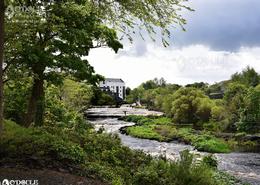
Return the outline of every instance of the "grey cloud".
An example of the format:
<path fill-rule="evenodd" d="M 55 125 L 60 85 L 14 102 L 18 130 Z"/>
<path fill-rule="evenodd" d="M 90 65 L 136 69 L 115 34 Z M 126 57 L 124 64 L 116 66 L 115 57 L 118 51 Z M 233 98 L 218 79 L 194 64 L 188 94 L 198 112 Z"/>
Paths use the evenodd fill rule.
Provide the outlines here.
<path fill-rule="evenodd" d="M 146 44 L 144 40 L 140 41 L 137 40 L 133 45 L 131 45 L 130 49 L 126 50 L 119 50 L 119 52 L 117 56 L 116 57 L 126 56 L 131 57 L 141 57 L 145 55 L 147 51 L 147 42 Z"/>
<path fill-rule="evenodd" d="M 179 29 L 172 30 L 172 38 L 170 42 L 170 50 L 182 47 L 186 47 L 192 45 L 204 45 L 209 47 L 213 50 L 229 51 L 234 52 L 238 51 L 241 47 L 260 47 L 260 0 L 189 0 L 188 5 L 195 9 L 195 12 L 189 12 L 185 11 L 183 16 L 187 19 L 186 32 L 184 32 Z M 145 35 L 144 33 L 145 41 L 141 39 L 138 35 L 133 35 L 134 41 L 129 50 L 121 50 L 117 56 L 118 57 L 124 56 L 133 57 L 137 57 L 144 56 L 147 52 L 147 45 L 153 44 L 146 33 Z M 163 47 L 159 37 L 157 39 L 156 45 Z M 124 42 L 126 46 L 130 42 Z"/>
<path fill-rule="evenodd" d="M 184 17 L 188 18 L 187 19 L 188 23 L 186 26 L 187 32 L 175 31 L 174 33 L 174 37 L 172 41 L 172 45 L 177 46 L 184 46 L 194 44 L 201 44 L 206 45 L 216 50 L 224 50 L 233 51 L 238 49 L 242 46 L 252 47 L 255 46 L 260 46 L 260 0 L 190 0 L 190 5 L 197 11 L 185 14 Z"/>

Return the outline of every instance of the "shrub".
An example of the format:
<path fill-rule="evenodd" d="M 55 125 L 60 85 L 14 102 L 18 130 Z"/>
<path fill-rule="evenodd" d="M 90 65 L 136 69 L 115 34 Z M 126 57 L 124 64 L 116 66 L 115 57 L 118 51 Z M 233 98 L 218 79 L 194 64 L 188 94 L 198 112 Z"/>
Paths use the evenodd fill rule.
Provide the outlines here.
<path fill-rule="evenodd" d="M 205 151 L 213 153 L 226 153 L 230 152 L 229 146 L 223 141 L 219 139 L 213 138 L 202 136 L 203 137 L 198 137 L 193 143 L 196 149 L 198 149 L 200 151 Z"/>
<path fill-rule="evenodd" d="M 203 163 L 194 163 L 193 155 L 186 151 L 181 152 L 181 159 L 176 162 L 167 162 L 163 160 L 158 159 L 157 161 L 153 161 L 150 165 L 140 168 L 134 177 L 134 184 L 137 185 L 181 185 L 218 185 L 217 181 L 213 177 L 214 173 L 213 170 Z"/>
<path fill-rule="evenodd" d="M 21 155 L 22 156 L 36 156 L 43 159 L 47 156 L 59 161 L 70 161 L 73 163 L 81 163 L 84 159 L 85 155 L 81 147 L 76 143 L 72 142 L 65 138 L 62 138 L 40 130 L 36 129 L 26 129 L 21 127 L 10 121 L 5 121 L 5 129 L 6 135 L 5 133 L 0 142 L 1 150 L 1 156 L 6 156 L 19 159 Z"/>
<path fill-rule="evenodd" d="M 8 158 L 12 163 L 21 162 L 24 158 L 29 159 L 33 157 L 45 168 L 50 166 L 44 164 L 50 164 L 65 167 L 77 167 L 70 172 L 85 176 L 98 177 L 110 184 L 119 185 L 128 185 L 132 184 L 137 185 L 214 185 L 226 185 L 225 181 L 221 182 L 221 175 L 216 175 L 215 169 L 209 167 L 208 162 L 203 162 L 195 163 L 192 155 L 187 151 L 181 153 L 181 159 L 176 162 L 166 161 L 159 158 L 154 159 L 140 151 L 134 151 L 126 147 L 121 145 L 120 139 L 117 135 L 103 134 L 98 134 L 92 130 L 84 132 L 78 132 L 74 129 L 59 127 L 24 128 L 10 121 L 6 121 L 4 134 L 0 141 L 0 155 L 1 159 L 8 163 Z"/>
<path fill-rule="evenodd" d="M 244 98 L 245 105 L 243 109 L 241 109 L 240 119 L 238 125 L 238 130 L 247 132 L 256 133 L 260 131 L 260 90 L 258 90 L 254 88 L 250 88 L 248 91 L 247 95 Z"/>
<path fill-rule="evenodd" d="M 171 111 L 172 111 L 173 119 L 174 122 L 179 124 L 186 123 L 184 124 L 191 123 L 196 123 L 199 121 L 208 121 L 210 117 L 210 113 L 212 104 L 211 100 L 200 90 L 193 88 L 180 88 L 179 90 L 174 93 Z"/>
<path fill-rule="evenodd" d="M 208 155 L 202 158 L 204 159 L 202 160 L 204 164 L 208 165 L 208 166 L 213 168 L 217 168 L 218 164 L 217 159 L 211 154 L 212 155 Z"/>

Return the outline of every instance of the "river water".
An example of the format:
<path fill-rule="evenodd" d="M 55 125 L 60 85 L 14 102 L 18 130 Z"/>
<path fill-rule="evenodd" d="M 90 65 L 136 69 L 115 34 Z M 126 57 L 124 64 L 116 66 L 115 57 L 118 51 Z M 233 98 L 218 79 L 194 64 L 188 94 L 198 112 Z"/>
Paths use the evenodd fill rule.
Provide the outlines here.
<path fill-rule="evenodd" d="M 99 112 L 102 118 L 102 113 L 107 115 L 104 117 L 106 118 L 90 119 L 90 122 L 94 125 L 97 130 L 102 127 L 103 127 L 106 132 L 118 134 L 121 139 L 122 144 L 136 150 L 141 150 L 151 155 L 156 156 L 163 154 L 169 159 L 174 160 L 178 158 L 180 152 L 186 149 L 190 150 L 194 154 L 204 155 L 208 153 L 203 152 L 199 152 L 195 150 L 192 146 L 179 143 L 175 142 L 165 143 L 167 142 L 160 142 L 152 140 L 135 138 L 130 136 L 124 135 L 119 132 L 119 129 L 122 127 L 134 125 L 134 123 L 125 122 L 117 119 L 118 118 L 111 118 L 108 116 L 115 114 L 119 115 L 124 114 L 126 110 L 128 113 L 142 115 L 157 114 L 159 112 L 151 112 L 147 110 L 133 109 L 125 109 L 120 108 L 116 109 L 111 109 L 111 113 L 109 108 L 104 109 L 100 108 L 95 110 L 91 109 L 92 113 L 96 111 Z M 260 185 L 260 153 L 230 153 L 228 154 L 214 154 L 218 160 L 218 164 L 219 169 L 227 172 L 235 176 L 245 182 L 247 182 L 253 185 Z"/>

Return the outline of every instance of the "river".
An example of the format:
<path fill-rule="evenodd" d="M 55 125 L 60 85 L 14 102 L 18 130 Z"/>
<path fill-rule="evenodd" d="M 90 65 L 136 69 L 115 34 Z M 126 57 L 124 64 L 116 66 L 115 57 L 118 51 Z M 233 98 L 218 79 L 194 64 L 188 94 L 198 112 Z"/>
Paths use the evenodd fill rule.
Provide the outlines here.
<path fill-rule="evenodd" d="M 126 108 L 97 108 L 91 109 L 87 112 L 94 117 L 103 117 L 101 118 L 90 119 L 90 122 L 94 125 L 97 130 L 102 126 L 106 132 L 118 134 L 121 139 L 122 144 L 136 150 L 141 150 L 151 155 L 156 156 L 161 154 L 165 154 L 168 159 L 174 160 L 178 158 L 180 152 L 186 149 L 190 150 L 194 154 L 204 155 L 208 153 L 203 152 L 199 152 L 195 150 L 192 146 L 179 143 L 175 142 L 165 143 L 167 142 L 160 142 L 152 140 L 135 138 L 130 136 L 124 135 L 119 132 L 119 129 L 122 127 L 134 125 L 134 123 L 125 122 L 117 119 L 116 117 L 122 116 L 125 114 L 148 115 L 150 114 L 155 115 L 155 114 L 159 115 L 162 113 L 147 110 L 143 109 L 137 109 L 125 107 Z M 218 168 L 231 174 L 245 182 L 247 182 L 253 185 L 260 185 L 260 153 L 230 153 L 228 154 L 214 154 L 218 161 Z"/>

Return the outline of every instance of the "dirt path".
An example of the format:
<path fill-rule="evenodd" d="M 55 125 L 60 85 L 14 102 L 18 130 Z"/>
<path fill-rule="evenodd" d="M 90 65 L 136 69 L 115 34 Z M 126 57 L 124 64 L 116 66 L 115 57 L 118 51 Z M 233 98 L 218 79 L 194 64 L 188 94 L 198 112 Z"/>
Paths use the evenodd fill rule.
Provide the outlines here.
<path fill-rule="evenodd" d="M 59 172 L 51 170 L 45 169 L 41 170 L 31 169 L 10 168 L 1 168 L 0 171 L 0 185 L 4 179 L 13 180 L 38 180 L 38 185 L 108 185 L 98 180 L 93 179 L 84 177 L 82 177 L 63 172 Z"/>

